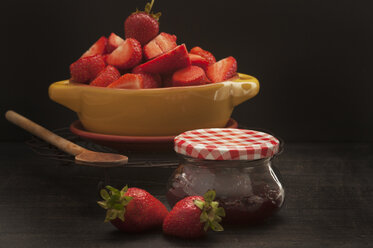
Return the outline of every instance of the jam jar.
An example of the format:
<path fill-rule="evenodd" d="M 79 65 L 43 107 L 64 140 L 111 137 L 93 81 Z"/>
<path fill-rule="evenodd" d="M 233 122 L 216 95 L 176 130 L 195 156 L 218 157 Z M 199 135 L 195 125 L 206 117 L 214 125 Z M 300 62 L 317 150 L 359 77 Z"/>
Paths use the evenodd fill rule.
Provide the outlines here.
<path fill-rule="evenodd" d="M 252 224 L 257 223 L 276 213 L 283 206 L 285 192 L 281 182 L 279 172 L 273 165 L 273 158 L 278 153 L 280 144 L 279 140 L 267 133 L 252 130 L 221 128 L 211 128 L 188 131 L 176 137 L 174 149 L 181 157 L 181 162 L 168 181 L 167 192 L 167 200 L 171 207 L 177 202 L 185 197 L 195 195 L 202 195 L 211 188 L 216 191 L 216 199 L 225 210 L 227 216 L 223 219 L 223 223 L 240 224 Z"/>

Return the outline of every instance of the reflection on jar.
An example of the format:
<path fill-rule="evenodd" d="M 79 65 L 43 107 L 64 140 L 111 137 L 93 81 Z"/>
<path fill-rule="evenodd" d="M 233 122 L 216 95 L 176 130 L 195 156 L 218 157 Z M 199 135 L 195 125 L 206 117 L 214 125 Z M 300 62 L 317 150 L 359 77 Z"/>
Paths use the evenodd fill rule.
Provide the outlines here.
<path fill-rule="evenodd" d="M 274 214 L 282 207 L 284 201 L 285 193 L 282 185 L 279 179 L 278 171 L 274 172 L 272 164 L 271 157 L 263 159 L 247 161 L 248 160 L 227 160 L 223 161 L 207 160 L 201 160 L 189 157 L 185 157 L 171 177 L 168 184 L 167 199 L 171 206 L 185 197 L 193 195 L 202 195 L 208 190 L 213 188 L 216 192 L 216 198 L 226 211 L 226 217 L 222 220 L 226 223 L 245 223 L 250 224 L 259 222 Z"/>

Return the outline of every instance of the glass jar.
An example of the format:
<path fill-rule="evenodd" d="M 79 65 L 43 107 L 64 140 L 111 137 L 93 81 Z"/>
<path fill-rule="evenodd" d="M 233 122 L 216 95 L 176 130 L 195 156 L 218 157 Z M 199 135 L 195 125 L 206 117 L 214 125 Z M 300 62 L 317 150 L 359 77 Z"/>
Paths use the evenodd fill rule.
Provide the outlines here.
<path fill-rule="evenodd" d="M 280 176 L 278 170 L 273 167 L 271 158 L 249 161 L 213 161 L 203 160 L 184 156 L 182 161 L 169 180 L 167 193 L 166 197 L 171 207 L 180 200 L 188 196 L 195 195 L 202 195 L 210 189 L 216 190 L 216 199 L 226 211 L 226 216 L 223 222 L 232 223 L 257 223 L 276 213 L 282 207 L 285 196 L 285 192 L 280 180 Z"/>
<path fill-rule="evenodd" d="M 252 160 L 209 160 L 183 155 L 179 165 L 170 178 L 168 182 L 166 198 L 171 207 L 180 200 L 188 196 L 197 195 L 202 195 L 210 189 L 216 190 L 216 199 L 226 211 L 226 217 L 222 219 L 224 223 L 243 224 L 252 224 L 257 223 L 267 218 L 275 213 L 282 207 L 285 197 L 285 192 L 281 182 L 281 177 L 277 168 L 273 166 L 273 162 L 274 154 L 268 157 Z"/>

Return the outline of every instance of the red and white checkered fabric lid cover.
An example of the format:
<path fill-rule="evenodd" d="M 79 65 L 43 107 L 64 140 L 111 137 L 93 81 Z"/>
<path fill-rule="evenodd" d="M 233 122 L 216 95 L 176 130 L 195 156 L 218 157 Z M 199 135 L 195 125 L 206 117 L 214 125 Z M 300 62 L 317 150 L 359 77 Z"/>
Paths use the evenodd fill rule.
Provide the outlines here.
<path fill-rule="evenodd" d="M 187 131 L 174 138 L 174 148 L 177 153 L 200 159 L 209 160 L 255 160 L 270 157 L 278 152 L 280 143 L 278 139 L 266 133 L 252 130 L 237 129 L 231 128 L 212 128 L 208 129 L 202 129 Z"/>

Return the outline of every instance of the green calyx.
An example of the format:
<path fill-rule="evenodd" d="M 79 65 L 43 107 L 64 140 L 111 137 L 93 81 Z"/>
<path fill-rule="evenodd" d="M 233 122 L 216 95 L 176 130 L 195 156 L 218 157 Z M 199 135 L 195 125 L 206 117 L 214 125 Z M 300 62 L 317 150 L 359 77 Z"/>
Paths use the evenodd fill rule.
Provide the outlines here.
<path fill-rule="evenodd" d="M 214 231 L 222 231 L 224 230 L 222 226 L 218 223 L 222 221 L 222 217 L 225 217 L 225 211 L 223 207 L 218 207 L 219 203 L 216 201 L 214 201 L 216 194 L 217 193 L 213 190 L 208 190 L 204 195 L 204 201 L 198 200 L 194 200 L 194 203 L 202 212 L 200 216 L 200 221 L 201 223 L 205 223 L 204 226 L 204 231 L 207 231 L 209 227 Z"/>
<path fill-rule="evenodd" d="M 150 1 L 152 2 L 146 4 L 145 7 L 144 11 L 140 11 L 137 9 L 135 13 L 144 13 L 148 14 L 154 19 L 158 21 L 159 21 L 160 15 L 161 17 L 161 12 L 155 13 L 151 13 L 151 10 L 153 6 L 154 2 L 154 0 Z"/>
<path fill-rule="evenodd" d="M 126 186 L 121 190 L 119 190 L 110 186 L 106 186 L 106 189 L 101 189 L 100 194 L 103 199 L 103 201 L 97 201 L 98 205 L 107 210 L 106 216 L 105 218 L 105 222 L 108 222 L 117 218 L 118 218 L 123 221 L 125 220 L 124 216 L 126 211 L 126 208 L 125 208 L 132 199 L 133 198 L 129 196 L 125 196 L 126 191 L 127 193 L 128 186 Z"/>

